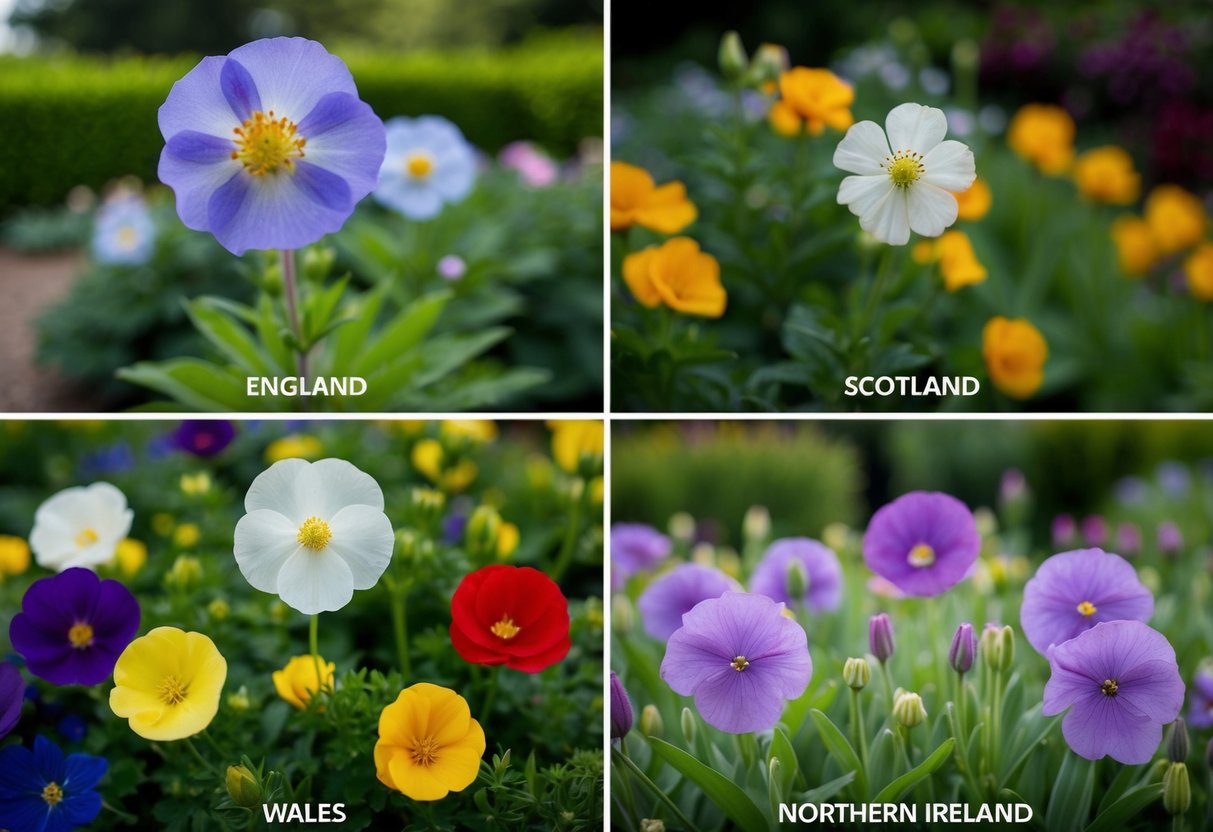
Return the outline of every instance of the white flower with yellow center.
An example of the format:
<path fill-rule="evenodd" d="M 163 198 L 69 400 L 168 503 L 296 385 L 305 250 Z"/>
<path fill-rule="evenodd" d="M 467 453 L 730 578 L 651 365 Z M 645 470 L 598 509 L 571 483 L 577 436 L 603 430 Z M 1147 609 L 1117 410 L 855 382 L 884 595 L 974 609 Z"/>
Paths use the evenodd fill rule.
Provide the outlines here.
<path fill-rule="evenodd" d="M 957 220 L 958 205 L 954 194 L 965 191 L 976 178 L 974 156 L 966 144 L 944 139 L 947 129 L 946 117 L 941 110 L 913 103 L 905 103 L 894 108 L 887 116 L 885 130 L 873 121 L 859 122 L 850 127 L 836 149 L 833 159 L 835 166 L 854 175 L 845 178 L 839 187 L 838 200 L 860 218 L 860 227 L 888 245 L 905 245 L 909 240 L 911 230 L 926 237 L 936 237 Z"/>
<path fill-rule="evenodd" d="M 245 498 L 246 515 L 236 525 L 234 552 L 240 571 L 254 588 L 277 595 L 288 605 L 307 615 L 341 609 L 352 599 L 353 591 L 369 589 L 376 584 L 390 561 L 394 540 L 393 529 L 383 510 L 385 500 L 376 480 L 347 461 L 329 458 L 313 463 L 295 458 L 277 462 L 254 480 Z"/>
<path fill-rule="evenodd" d="M 128 536 L 134 516 L 122 491 L 109 483 L 99 482 L 88 486 L 68 488 L 49 498 L 36 510 L 34 525 L 30 535 L 30 547 L 38 565 L 59 572 L 72 567 L 91 568 L 112 559 L 119 543 Z"/>

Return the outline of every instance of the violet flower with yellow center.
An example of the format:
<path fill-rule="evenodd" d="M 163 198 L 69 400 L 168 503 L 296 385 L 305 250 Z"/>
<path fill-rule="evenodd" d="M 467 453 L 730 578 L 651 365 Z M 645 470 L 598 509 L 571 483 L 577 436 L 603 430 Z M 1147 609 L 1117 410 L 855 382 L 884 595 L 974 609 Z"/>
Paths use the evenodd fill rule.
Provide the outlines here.
<path fill-rule="evenodd" d="M 959 499 L 943 493 L 918 491 L 904 495 L 881 508 L 873 516 L 863 540 L 864 560 L 870 569 L 888 580 L 908 595 L 919 596 L 939 595 L 963 579 L 975 562 L 981 547 L 981 538 L 971 511 Z"/>

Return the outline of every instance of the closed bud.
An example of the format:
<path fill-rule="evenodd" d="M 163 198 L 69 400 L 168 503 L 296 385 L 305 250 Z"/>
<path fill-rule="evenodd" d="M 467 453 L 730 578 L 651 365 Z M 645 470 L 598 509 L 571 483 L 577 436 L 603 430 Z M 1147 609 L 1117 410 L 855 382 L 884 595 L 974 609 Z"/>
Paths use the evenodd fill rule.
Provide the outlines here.
<path fill-rule="evenodd" d="M 744 74 L 748 65 L 748 58 L 738 33 L 734 31 L 728 31 L 722 37 L 718 52 L 718 65 L 723 76 L 730 81 L 736 80 Z"/>
<path fill-rule="evenodd" d="M 465 532 L 465 541 L 469 554 L 476 558 L 482 557 L 486 560 L 492 559 L 496 556 L 498 538 L 502 522 L 499 512 L 494 507 L 487 505 L 480 505 L 473 511 L 468 520 Z"/>
<path fill-rule="evenodd" d="M 692 746 L 695 739 L 696 728 L 694 715 L 688 707 L 684 707 L 681 713 L 680 722 L 681 730 L 685 741 L 688 746 Z"/>
<path fill-rule="evenodd" d="M 843 674 L 844 681 L 853 691 L 859 691 L 863 689 L 871 682 L 871 667 L 865 658 L 857 658 L 853 657 L 847 659 L 844 665 Z"/>
<path fill-rule="evenodd" d="M 322 283 L 332 270 L 336 255 L 335 250 L 329 246 L 319 245 L 313 245 L 304 249 L 302 253 L 301 274 L 304 280 L 317 284 Z"/>
<path fill-rule="evenodd" d="M 921 698 L 918 693 L 908 692 L 903 692 L 894 700 L 893 713 L 894 717 L 899 724 L 907 729 L 911 729 L 925 721 L 927 714 Z"/>
<path fill-rule="evenodd" d="M 983 662 L 992 668 L 996 669 L 1001 665 L 998 657 L 999 647 L 999 634 L 1000 628 L 995 624 L 987 623 L 981 635 L 978 648 Z"/>
<path fill-rule="evenodd" d="M 763 543 L 769 534 L 771 522 L 768 508 L 757 505 L 749 508 L 746 513 L 743 520 L 743 535 L 748 542 Z"/>
<path fill-rule="evenodd" d="M 670 536 L 680 541 L 689 543 L 694 538 L 696 525 L 693 517 L 688 512 L 677 512 L 671 516 L 668 522 L 668 528 Z"/>
<path fill-rule="evenodd" d="M 631 633 L 635 627 L 635 612 L 631 601 L 620 592 L 613 597 L 611 607 L 612 629 L 617 633 L 623 635 Z"/>
<path fill-rule="evenodd" d="M 809 578 L 804 563 L 797 558 L 792 558 L 788 564 L 786 574 L 786 586 L 788 595 L 794 604 L 803 603 L 809 587 Z"/>
<path fill-rule="evenodd" d="M 778 81 L 781 75 L 790 68 L 790 58 L 786 48 L 777 44 L 763 43 L 757 49 L 751 62 L 747 80 L 754 86 L 774 93 L 774 86 Z"/>
<path fill-rule="evenodd" d="M 165 576 L 164 581 L 167 586 L 174 589 L 187 590 L 201 582 L 203 572 L 201 562 L 195 557 L 188 555 L 179 555 Z"/>
<path fill-rule="evenodd" d="M 229 796 L 236 805 L 246 808 L 252 808 L 258 806 L 262 803 L 262 788 L 255 774 L 249 769 L 241 764 L 236 766 L 229 766 L 226 773 L 225 782 Z"/>
<path fill-rule="evenodd" d="M 887 613 L 881 613 L 869 618 L 869 650 L 883 665 L 893 654 L 895 649 L 894 630 Z"/>
<path fill-rule="evenodd" d="M 615 672 L 611 670 L 610 677 L 610 722 L 611 730 L 610 735 L 612 739 L 622 738 L 630 731 L 633 725 L 633 712 L 630 700 L 627 693 Z"/>
<path fill-rule="evenodd" d="M 652 704 L 648 704 L 642 710 L 639 722 L 639 728 L 643 736 L 661 738 L 662 736 L 664 727 L 662 718 L 656 706 Z"/>
<path fill-rule="evenodd" d="M 974 631 L 971 623 L 966 622 L 959 625 L 953 637 L 949 653 L 949 664 L 959 674 L 967 673 L 972 667 L 975 655 L 976 647 Z"/>
<path fill-rule="evenodd" d="M 1172 762 L 1186 762 L 1190 749 L 1188 732 L 1185 721 L 1182 717 L 1177 719 L 1169 726 L 1166 740 L 1167 758 Z"/>
<path fill-rule="evenodd" d="M 1163 777 L 1163 806 L 1170 815 L 1177 815 L 1187 813 L 1191 803 L 1191 791 L 1189 775 L 1185 764 L 1181 762 L 1171 762 Z"/>
<path fill-rule="evenodd" d="M 1006 672 L 1013 666 L 1015 649 L 1014 631 L 1010 625 L 1004 625 L 998 633 L 998 640 L 999 644 L 998 655 L 999 662 L 995 667 L 1002 672 Z"/>
<path fill-rule="evenodd" d="M 651 819 L 647 818 L 641 820 L 640 827 L 640 832 L 665 832 L 666 828 L 662 819 Z"/>

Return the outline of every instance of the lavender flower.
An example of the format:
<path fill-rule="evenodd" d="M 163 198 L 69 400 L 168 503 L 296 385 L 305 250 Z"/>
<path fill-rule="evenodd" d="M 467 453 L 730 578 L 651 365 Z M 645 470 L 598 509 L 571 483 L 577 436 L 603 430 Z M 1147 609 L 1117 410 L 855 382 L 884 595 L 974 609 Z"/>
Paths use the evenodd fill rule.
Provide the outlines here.
<path fill-rule="evenodd" d="M 444 256 L 438 261 L 437 270 L 440 276 L 446 280 L 451 281 L 457 281 L 463 277 L 467 270 L 466 262 L 459 255 L 449 254 Z"/>
<path fill-rule="evenodd" d="M 1161 463 L 1157 471 L 1157 479 L 1162 490 L 1171 497 L 1182 497 L 1189 491 L 1191 476 L 1187 467 L 1181 463 L 1173 461 Z"/>
<path fill-rule="evenodd" d="M 838 608 L 842 591 L 842 571 L 836 554 L 822 543 L 808 538 L 788 538 L 775 541 L 768 547 L 750 579 L 750 590 L 767 596 L 778 602 L 804 604 L 813 614 Z M 802 568 L 805 580 L 799 582 L 806 587 L 794 598 L 788 571 L 798 564 Z"/>
<path fill-rule="evenodd" d="M 459 202 L 469 194 L 475 182 L 477 167 L 475 152 L 456 125 L 445 118 L 430 115 L 417 118 L 400 117 L 389 120 L 386 125 L 387 150 L 384 157 L 378 186 L 374 191 L 374 199 L 411 219 L 420 220 L 429 219 L 439 214 L 445 204 Z"/>
<path fill-rule="evenodd" d="M 1183 535 L 1177 524 L 1171 521 L 1166 521 L 1158 525 L 1157 532 L 1157 547 L 1162 554 L 1172 554 L 1182 549 L 1184 545 Z"/>
<path fill-rule="evenodd" d="M 26 687 L 20 671 L 14 664 L 7 662 L 0 662 L 0 740 L 10 733 L 19 720 L 25 696 Z"/>
<path fill-rule="evenodd" d="M 549 186 L 557 180 L 559 173 L 558 165 L 535 145 L 525 141 L 517 141 L 505 146 L 499 153 L 499 160 L 503 167 L 516 171 L 528 186 L 538 188 Z"/>
<path fill-rule="evenodd" d="M 92 250 L 100 263 L 124 265 L 141 265 L 149 260 L 154 252 L 155 238 L 155 228 L 149 211 L 143 200 L 135 194 L 126 194 L 105 202 L 97 213 L 92 240 Z"/>
<path fill-rule="evenodd" d="M 882 664 L 890 658 L 895 651 L 894 631 L 891 622 L 887 613 L 880 613 L 871 617 L 869 621 L 869 650 Z"/>
<path fill-rule="evenodd" d="M 1074 540 L 1077 530 L 1075 522 L 1072 516 L 1068 514 L 1059 514 L 1053 519 L 1051 527 L 1051 534 L 1054 545 L 1059 546 L 1069 545 Z"/>
<path fill-rule="evenodd" d="M 633 709 L 627 693 L 615 672 L 610 671 L 610 722 L 611 728 L 610 735 L 612 739 L 619 739 L 626 735 L 631 729 L 633 725 Z"/>
<path fill-rule="evenodd" d="M 1117 525 L 1116 542 L 1117 549 L 1125 555 L 1131 557 L 1139 553 L 1142 545 L 1142 537 L 1140 529 L 1136 524 L 1125 522 Z"/>
<path fill-rule="evenodd" d="M 1072 751 L 1091 761 L 1107 755 L 1127 766 L 1149 763 L 1162 741 L 1162 726 L 1176 719 L 1183 705 L 1184 685 L 1178 670 L 1174 649 L 1163 635 L 1139 621 L 1107 621 L 1047 650 L 1052 673 L 1044 691 L 1043 713 L 1049 717 L 1070 709 L 1062 723 L 1063 734 Z"/>
<path fill-rule="evenodd" d="M 740 589 L 738 583 L 719 570 L 699 564 L 680 564 L 672 570 L 660 576 L 647 586 L 638 599 L 637 606 L 642 616 L 645 632 L 656 640 L 665 641 L 676 631 L 683 626 L 683 616 L 701 601 L 719 597 L 727 591 Z"/>
<path fill-rule="evenodd" d="M 718 599 L 704 600 L 684 616 L 684 626 L 670 637 L 660 671 L 662 678 L 680 695 L 694 695 L 697 710 L 707 723 L 723 731 L 737 734 L 770 729 L 781 717 L 785 700 L 797 698 L 805 691 L 813 672 L 805 631 L 793 620 L 783 615 L 784 606 L 763 595 L 728 591 Z"/>
<path fill-rule="evenodd" d="M 880 508 L 872 518 L 863 541 L 864 559 L 870 569 L 889 580 L 905 593 L 914 596 L 934 596 L 942 593 L 964 578 L 976 560 L 981 547 L 981 538 L 972 514 L 962 502 L 949 495 L 937 492 L 911 492 Z"/>
<path fill-rule="evenodd" d="M 966 622 L 959 625 L 953 637 L 949 653 L 949 665 L 959 674 L 967 673 L 972 668 L 976 650 L 976 645 L 973 627 L 971 623 Z"/>
<path fill-rule="evenodd" d="M 1188 721 L 1193 728 L 1200 729 L 1213 727 L 1213 664 L 1205 662 L 1197 670 L 1193 679 L 1188 715 Z"/>
<path fill-rule="evenodd" d="M 1081 526 L 1082 537 L 1087 546 L 1094 547 L 1102 547 L 1107 540 L 1108 533 L 1106 520 L 1100 515 L 1090 515 L 1083 519 Z"/>
<path fill-rule="evenodd" d="M 630 576 L 638 572 L 652 568 L 669 555 L 671 548 L 671 540 L 652 527 L 644 524 L 630 523 L 613 523 L 610 534 L 612 590 L 618 591 Z"/>
<path fill-rule="evenodd" d="M 1026 638 L 1036 651 L 1045 655 L 1051 644 L 1060 644 L 1103 622 L 1128 619 L 1147 621 L 1153 613 L 1154 601 L 1150 592 L 1138 579 L 1133 566 L 1120 556 L 1097 549 L 1084 549 L 1054 555 L 1041 564 L 1036 574 L 1025 586 L 1020 618 Z"/>

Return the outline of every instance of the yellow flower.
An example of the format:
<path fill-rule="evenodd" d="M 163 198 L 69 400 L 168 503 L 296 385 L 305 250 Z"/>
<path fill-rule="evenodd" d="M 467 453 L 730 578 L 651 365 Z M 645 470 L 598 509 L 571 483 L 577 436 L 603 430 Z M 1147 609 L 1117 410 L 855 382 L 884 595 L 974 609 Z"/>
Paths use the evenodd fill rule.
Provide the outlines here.
<path fill-rule="evenodd" d="M 1200 199 L 1176 184 L 1163 184 L 1152 189 L 1145 202 L 1145 218 L 1159 251 L 1163 256 L 1170 255 L 1197 244 L 1205 236 L 1206 218 Z"/>
<path fill-rule="evenodd" d="M 116 565 L 123 575 L 128 578 L 132 577 L 140 571 L 146 563 L 148 554 L 147 546 L 143 542 L 133 539 L 127 538 L 118 543 L 112 563 Z"/>
<path fill-rule="evenodd" d="M 780 75 L 779 86 L 781 98 L 772 105 L 769 116 L 773 128 L 782 135 L 792 136 L 799 135 L 804 128 L 813 136 L 822 135 L 826 126 L 839 131 L 847 130 L 855 121 L 849 109 L 854 99 L 854 89 L 827 69 L 795 67 Z"/>
<path fill-rule="evenodd" d="M 1124 274 L 1131 277 L 1139 277 L 1147 273 L 1158 260 L 1159 255 L 1155 241 L 1149 225 L 1144 219 L 1129 214 L 1116 219 L 1111 226 L 1111 236 L 1117 248 L 1119 265 Z"/>
<path fill-rule="evenodd" d="M 335 663 L 326 663 L 322 657 L 308 654 L 291 658 L 283 669 L 272 673 L 272 680 L 278 695 L 297 709 L 304 709 L 316 690 L 333 691 Z"/>
<path fill-rule="evenodd" d="M 1075 162 L 1073 172 L 1074 178 L 1080 192 L 1091 201 L 1116 205 L 1126 205 L 1136 202 L 1140 195 L 1141 183 L 1140 175 L 1134 170 L 1133 160 L 1125 150 L 1117 146 L 1108 145 L 1095 148 L 1081 154 Z"/>
<path fill-rule="evenodd" d="M 381 712 L 378 728 L 379 738 L 374 747 L 374 757 L 378 779 L 387 786 L 415 800 L 430 801 L 442 799 L 453 791 L 462 791 L 475 781 L 486 746 L 485 735 L 479 723 L 472 718 L 467 702 L 453 690 L 426 683 L 419 683 L 403 690 L 395 701 Z"/>
<path fill-rule="evenodd" d="M 968 189 L 954 195 L 958 204 L 957 220 L 968 221 L 974 221 L 979 220 L 987 214 L 992 204 L 992 193 L 986 181 L 978 177 Z"/>
<path fill-rule="evenodd" d="M 516 524 L 504 521 L 499 528 L 497 542 L 497 560 L 506 562 L 517 548 L 520 541 L 520 530 Z"/>
<path fill-rule="evenodd" d="M 1073 142 L 1075 133 L 1075 122 L 1063 108 L 1053 105 L 1029 104 L 1020 108 L 1013 117 L 1007 132 L 1008 143 L 1014 152 L 1031 162 L 1043 173 L 1056 176 L 1066 171 L 1074 156 Z"/>
<path fill-rule="evenodd" d="M 208 726 L 216 714 L 227 673 L 227 664 L 209 637 L 197 632 L 188 632 L 172 627 L 158 627 L 131 642 L 119 657 L 114 669 L 114 686 L 109 699 L 111 709 L 118 717 L 128 719 L 130 727 L 137 735 L 153 741 L 179 740 L 196 734 Z"/>
<path fill-rule="evenodd" d="M 165 537 L 169 536 L 172 532 L 175 526 L 175 522 L 172 516 L 165 512 L 160 512 L 153 515 L 151 519 L 151 525 L 154 532 L 159 535 Z"/>
<path fill-rule="evenodd" d="M 1043 380 L 1043 369 L 1048 353 L 1047 345 L 1040 331 L 1025 319 L 1009 319 L 999 316 L 988 321 L 983 330 L 983 357 L 994 385 L 1008 395 L 1020 399 L 1026 399 L 1036 392 Z"/>
<path fill-rule="evenodd" d="M 987 271 L 977 258 L 969 238 L 963 231 L 949 230 L 933 241 L 924 241 L 916 244 L 912 252 L 913 259 L 920 263 L 938 262 L 948 291 L 955 292 L 967 285 L 972 285 L 984 281 L 987 276 Z"/>
<path fill-rule="evenodd" d="M 182 474 L 179 482 L 182 492 L 188 496 L 195 496 L 206 493 L 211 488 L 211 480 L 209 474 L 205 471 L 194 474 Z"/>
<path fill-rule="evenodd" d="M 443 435 L 449 438 L 460 439 L 466 439 L 476 442 L 491 442 L 497 438 L 497 427 L 494 421 L 479 419 L 466 419 L 464 420 L 445 420 L 440 423 L 440 430 Z"/>
<path fill-rule="evenodd" d="M 419 441 L 413 446 L 411 457 L 412 465 L 431 481 L 447 491 L 458 492 L 467 488 L 474 480 L 478 471 L 476 466 L 471 460 L 464 458 L 457 461 L 455 465 L 447 467 L 445 463 L 446 454 L 440 442 L 430 437 Z"/>
<path fill-rule="evenodd" d="M 0 580 L 5 576 L 14 576 L 22 574 L 30 567 L 30 549 L 28 544 L 23 538 L 7 535 L 0 535 Z"/>
<path fill-rule="evenodd" d="M 179 555 L 170 569 L 165 575 L 164 580 L 166 585 L 173 588 L 184 590 L 188 589 L 200 582 L 203 576 L 202 564 L 197 558 L 189 555 Z"/>
<path fill-rule="evenodd" d="M 216 621 L 221 621 L 227 618 L 230 613 L 230 606 L 227 601 L 221 598 L 215 598 L 207 605 L 207 611 L 211 618 Z"/>
<path fill-rule="evenodd" d="M 604 451 L 604 430 L 602 421 L 592 420 L 562 420 L 548 422 L 552 432 L 552 454 L 558 465 L 567 472 L 575 473 L 579 470 L 583 457 L 600 458 Z"/>
<path fill-rule="evenodd" d="M 191 523 L 183 523 L 176 527 L 173 533 L 173 540 L 174 544 L 182 548 L 190 548 L 196 545 L 200 538 L 200 530 L 197 524 Z"/>
<path fill-rule="evenodd" d="M 1193 296 L 1201 301 L 1213 301 L 1213 243 L 1205 242 L 1198 247 L 1184 262 L 1183 267 L 1189 288 Z"/>
<path fill-rule="evenodd" d="M 720 280 L 719 262 L 709 254 L 702 252 L 696 242 L 686 237 L 676 237 L 659 246 L 653 246 L 626 256 L 623 263 L 624 279 L 634 297 L 644 306 L 653 308 L 663 304 L 679 312 L 713 318 L 723 316 L 727 300 L 727 294 Z"/>
<path fill-rule="evenodd" d="M 319 459 L 323 453 L 323 447 L 319 439 L 313 436 L 304 434 L 296 434 L 273 441 L 267 447 L 265 453 L 266 461 L 271 464 L 288 458 L 300 458 L 310 460 Z"/>
<path fill-rule="evenodd" d="M 611 227 L 613 231 L 626 230 L 635 224 L 663 234 L 676 234 L 697 218 L 697 208 L 687 197 L 685 187 L 680 181 L 673 181 L 658 187 L 649 173 L 642 168 L 622 162 L 612 162 L 610 175 Z"/>

